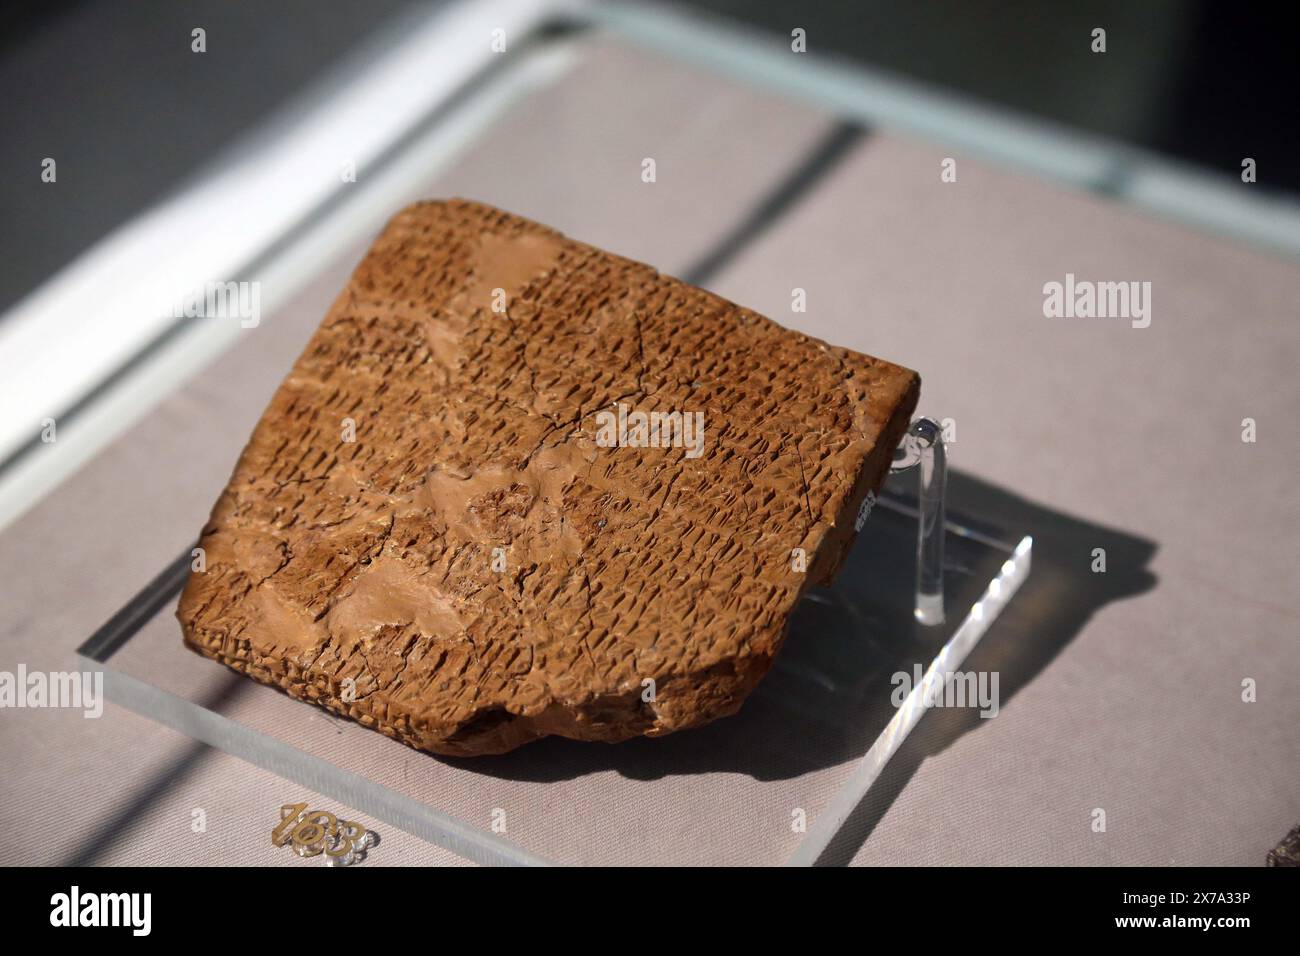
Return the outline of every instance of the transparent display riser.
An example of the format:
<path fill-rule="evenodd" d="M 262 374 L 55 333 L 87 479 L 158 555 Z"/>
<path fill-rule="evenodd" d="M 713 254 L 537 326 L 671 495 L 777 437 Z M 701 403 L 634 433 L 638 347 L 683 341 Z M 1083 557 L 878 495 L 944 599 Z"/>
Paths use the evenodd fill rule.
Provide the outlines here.
<path fill-rule="evenodd" d="M 812 590 L 793 615 L 786 642 L 772 669 L 737 715 L 696 730 L 613 745 L 549 738 L 496 758 L 450 759 L 424 754 L 253 681 L 184 649 L 173 609 L 189 563 L 185 555 L 81 648 L 91 666 L 103 666 L 109 699 L 325 795 L 382 822 L 484 863 L 764 865 L 814 863 L 924 711 L 924 685 L 898 707 L 898 675 L 925 671 L 931 681 L 957 667 L 1028 574 L 1030 539 L 976 530 L 950 513 L 943 533 L 945 623 L 931 627 L 917 621 L 917 519 L 905 493 L 916 481 L 897 474 L 876 504 L 833 587 Z M 279 807 L 247 807 L 249 837 L 270 832 Z"/>

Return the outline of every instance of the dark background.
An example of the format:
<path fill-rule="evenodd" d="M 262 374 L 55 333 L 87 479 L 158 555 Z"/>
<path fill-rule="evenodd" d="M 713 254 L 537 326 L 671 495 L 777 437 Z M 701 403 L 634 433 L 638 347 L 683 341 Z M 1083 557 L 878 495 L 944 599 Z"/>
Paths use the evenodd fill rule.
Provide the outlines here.
<path fill-rule="evenodd" d="M 220 2 L 216 0 L 10 0 L 0 13 L 0 94 L 4 133 L 0 140 L 0 230 L 6 267 L 0 271 L 0 311 L 5 309 L 108 232 L 175 189 L 272 109 L 287 102 L 404 8 L 410 0 Z M 1237 180 L 1243 156 L 1255 157 L 1263 191 L 1300 192 L 1300 110 L 1296 106 L 1300 7 L 1295 3 L 1194 0 L 864 0 L 857 2 L 775 2 L 771 0 L 692 0 L 681 5 L 784 38 L 797 26 L 807 30 L 810 55 L 832 54 L 1065 125 L 1144 147 Z M 42 189 L 39 162 L 48 155 L 58 160 L 59 190 Z M 189 53 L 189 32 L 195 25 L 207 29 L 208 53 L 201 57 Z M 1107 29 L 1107 54 L 1090 53 L 1091 29 Z"/>

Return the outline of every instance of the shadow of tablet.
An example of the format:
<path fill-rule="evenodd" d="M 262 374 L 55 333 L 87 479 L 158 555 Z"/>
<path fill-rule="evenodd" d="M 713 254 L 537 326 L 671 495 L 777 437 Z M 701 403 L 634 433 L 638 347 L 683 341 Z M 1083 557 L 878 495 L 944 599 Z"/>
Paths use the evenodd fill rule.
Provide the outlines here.
<path fill-rule="evenodd" d="M 923 628 L 911 618 L 916 524 L 878 506 L 832 588 L 813 591 L 794 613 L 787 641 L 772 669 L 738 714 L 701 728 L 656 739 L 636 739 L 612 746 L 549 738 L 502 756 L 448 761 L 475 772 L 510 779 L 542 781 L 561 780 L 612 769 L 631 779 L 653 779 L 672 774 L 739 773 L 761 780 L 787 779 L 843 764 L 863 755 L 895 712 L 901 678 L 928 665 L 957 622 L 942 628 Z M 978 515 L 980 527 L 1000 527 L 1012 546 L 1023 533 L 1034 536 L 1032 572 L 962 670 L 998 672 L 997 705 L 1003 709 L 1080 631 L 1092 615 L 1107 604 L 1149 590 L 1157 580 L 1145 567 L 1157 548 L 1152 542 L 1039 506 L 967 475 L 949 474 L 949 517 Z M 938 752 L 982 723 L 979 704 L 932 711 L 892 759 L 845 830 L 865 838 L 927 754 Z M 949 607 L 965 611 L 978 598 L 1007 553 L 949 537 L 945 562 Z M 1106 549 L 1107 573 L 1091 573 L 1094 548 Z M 835 843 L 823 858 L 840 860 L 853 853 L 846 843 Z"/>

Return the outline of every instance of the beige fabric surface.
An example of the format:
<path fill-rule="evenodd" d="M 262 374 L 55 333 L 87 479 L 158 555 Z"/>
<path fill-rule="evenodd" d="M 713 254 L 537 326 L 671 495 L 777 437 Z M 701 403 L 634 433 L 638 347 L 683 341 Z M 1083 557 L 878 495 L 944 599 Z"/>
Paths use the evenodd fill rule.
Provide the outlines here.
<path fill-rule="evenodd" d="M 877 131 L 709 283 L 716 291 L 795 328 L 917 368 L 923 376 L 922 412 L 956 421 L 954 502 L 1036 534 L 1034 576 L 966 666 L 1000 671 L 1003 709 L 992 721 L 953 711 L 928 714 L 831 851 L 833 863 L 1255 863 L 1300 817 L 1300 707 L 1296 585 L 1296 364 L 1300 266 L 958 157 L 958 183 L 939 182 L 941 149 Z M 514 110 L 422 195 L 474 197 L 549 223 L 576 237 L 679 273 L 710 249 L 804 158 L 832 118 L 596 38 L 575 72 Z M 255 330 L 0 536 L 0 668 L 71 669 L 75 647 L 193 539 L 254 421 L 370 238 L 358 244 L 290 306 Z M 10 825 L 0 862 L 302 863 L 268 842 L 279 804 L 317 796 L 110 704 L 99 721 L 57 709 L 0 711 L 0 821 Z M 637 862 L 636 834 L 601 826 L 607 809 L 639 799 L 636 778 L 591 774 L 544 784 L 485 777 L 477 791 L 465 769 L 457 809 L 469 816 L 509 799 L 523 839 L 564 859 Z M 777 862 L 791 841 L 753 802 L 786 787 L 770 806 L 786 806 L 806 780 L 758 780 L 741 758 L 675 782 L 680 817 L 659 822 L 692 838 L 667 861 Z M 1044 319 L 1041 287 L 1069 271 L 1081 278 L 1152 281 L 1153 324 L 1139 331 L 1119 321 Z M 198 690 L 226 673 L 201 659 L 148 657 L 146 643 L 130 646 L 131 666 Z M 373 863 L 452 863 L 454 856 L 361 816 L 382 834 Z M 725 808 L 736 799 L 732 815 L 753 846 L 740 854 L 725 827 L 701 842 L 691 808 Z M 233 710 L 251 720 L 303 712 L 303 741 L 326 719 L 279 697 L 255 714 L 242 699 Z M 392 742 L 341 726 L 375 767 Z M 641 157 L 657 158 L 658 183 L 640 182 Z M 807 289 L 809 312 L 791 314 L 791 288 Z M 1242 444 L 1240 420 L 1258 420 L 1259 442 Z M 1093 548 L 1107 548 L 1107 574 L 1090 571 Z M 1258 702 L 1241 702 L 1241 680 L 1258 680 Z M 207 811 L 207 833 L 189 830 L 194 807 Z M 428 758 L 397 748 L 419 776 Z M 1094 809 L 1106 810 L 1106 832 L 1092 832 Z"/>

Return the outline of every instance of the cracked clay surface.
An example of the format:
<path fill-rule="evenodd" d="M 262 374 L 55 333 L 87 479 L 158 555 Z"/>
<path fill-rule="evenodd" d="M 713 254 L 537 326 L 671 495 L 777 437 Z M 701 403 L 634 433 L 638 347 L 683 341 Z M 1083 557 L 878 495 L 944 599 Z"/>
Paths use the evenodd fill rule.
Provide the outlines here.
<path fill-rule="evenodd" d="M 861 499 L 882 482 L 917 401 L 919 378 L 909 370 L 809 338 L 700 289 L 482 204 L 453 200 L 408 206 L 388 224 L 270 402 L 200 536 L 207 570 L 191 574 L 177 610 L 189 648 L 424 751 L 459 756 L 501 753 L 549 733 L 600 742 L 666 734 L 734 713 L 767 670 L 784 637 L 787 619 L 807 586 L 830 580 L 847 550 Z M 621 404 L 637 412 L 703 412 L 703 450 L 692 459 L 684 448 L 598 445 L 598 416 Z M 792 550 L 807 554 L 807 572 L 793 570 Z"/>

